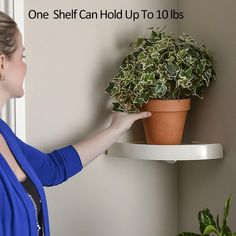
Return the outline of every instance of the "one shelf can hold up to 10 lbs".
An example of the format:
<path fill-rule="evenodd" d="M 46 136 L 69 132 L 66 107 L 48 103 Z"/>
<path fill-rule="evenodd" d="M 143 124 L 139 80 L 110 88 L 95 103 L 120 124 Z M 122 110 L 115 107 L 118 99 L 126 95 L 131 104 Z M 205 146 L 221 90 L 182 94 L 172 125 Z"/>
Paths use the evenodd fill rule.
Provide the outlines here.
<path fill-rule="evenodd" d="M 107 155 L 116 157 L 137 159 L 144 160 L 151 160 L 166 161 L 172 163 L 178 161 L 201 160 L 223 159 L 223 149 L 222 145 L 217 143 L 209 144 L 196 143 L 191 144 L 171 145 L 157 145 L 141 143 L 123 142 L 117 142 L 110 146 L 107 151 Z"/>

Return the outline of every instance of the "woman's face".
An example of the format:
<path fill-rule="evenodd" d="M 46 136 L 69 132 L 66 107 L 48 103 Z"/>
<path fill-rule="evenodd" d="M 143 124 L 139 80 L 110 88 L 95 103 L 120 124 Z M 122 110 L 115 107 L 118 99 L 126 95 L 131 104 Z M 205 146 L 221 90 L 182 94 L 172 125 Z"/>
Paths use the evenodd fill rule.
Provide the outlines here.
<path fill-rule="evenodd" d="M 6 60 L 6 70 L 4 83 L 4 89 L 6 92 L 9 98 L 18 98 L 24 96 L 23 83 L 26 72 L 26 65 L 24 61 L 24 48 L 22 42 L 22 37 L 20 32 L 18 32 L 16 36 L 17 38 L 17 48 L 11 58 L 12 59 Z"/>

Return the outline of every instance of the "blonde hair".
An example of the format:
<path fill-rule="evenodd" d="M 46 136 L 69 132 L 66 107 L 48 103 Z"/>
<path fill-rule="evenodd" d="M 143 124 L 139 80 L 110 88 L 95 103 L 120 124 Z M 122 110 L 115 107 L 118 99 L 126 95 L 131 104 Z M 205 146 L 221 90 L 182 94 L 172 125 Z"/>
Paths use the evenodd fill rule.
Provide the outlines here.
<path fill-rule="evenodd" d="M 3 12 L 0 11 L 0 54 L 4 54 L 9 59 L 11 59 L 12 54 L 16 51 L 17 47 L 17 38 L 16 36 L 19 31 L 16 23 L 12 18 Z"/>

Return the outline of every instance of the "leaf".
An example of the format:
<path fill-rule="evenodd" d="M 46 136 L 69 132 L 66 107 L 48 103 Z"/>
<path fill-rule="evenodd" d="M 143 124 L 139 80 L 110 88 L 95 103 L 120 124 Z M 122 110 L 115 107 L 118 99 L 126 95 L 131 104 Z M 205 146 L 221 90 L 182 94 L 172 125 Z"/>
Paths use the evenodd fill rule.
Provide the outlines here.
<path fill-rule="evenodd" d="M 169 55 L 169 58 L 165 59 L 167 60 L 165 61 L 172 62 L 176 59 L 175 58 L 173 55 Z"/>
<path fill-rule="evenodd" d="M 134 43 L 134 48 L 136 48 L 140 47 L 140 44 L 141 46 L 144 41 L 144 38 L 138 37 L 136 41 Z"/>
<path fill-rule="evenodd" d="M 200 61 L 204 72 L 207 62 L 205 58 L 204 59 L 200 59 Z"/>
<path fill-rule="evenodd" d="M 208 225 L 205 229 L 203 233 L 203 235 L 208 235 L 213 232 L 217 233 L 217 231 L 215 227 L 211 225 Z"/>
<path fill-rule="evenodd" d="M 143 52 L 141 52 L 138 56 L 137 60 L 140 61 L 146 61 L 148 58 L 147 54 L 146 54 Z"/>
<path fill-rule="evenodd" d="M 109 84 L 105 91 L 106 93 L 111 94 L 112 88 L 114 87 L 114 83 L 113 82 L 109 82 Z"/>
<path fill-rule="evenodd" d="M 111 96 L 114 96 L 118 94 L 119 92 L 120 94 L 120 84 L 116 83 L 111 90 Z"/>
<path fill-rule="evenodd" d="M 171 62 L 169 63 L 165 66 L 165 67 L 167 71 L 167 74 L 172 77 L 176 77 L 178 72 L 180 71 L 180 67 L 178 65 L 174 64 Z"/>
<path fill-rule="evenodd" d="M 124 112 L 124 111 L 123 107 L 122 109 L 119 103 L 115 102 L 111 103 L 113 104 L 113 110 L 115 111 L 119 111 Z"/>
<path fill-rule="evenodd" d="M 156 32 L 152 30 L 151 35 L 152 38 L 154 38 L 158 36 L 157 32 Z"/>
<path fill-rule="evenodd" d="M 160 53 L 156 51 L 154 51 L 151 55 L 151 57 L 155 59 L 159 59 L 160 55 Z"/>
<path fill-rule="evenodd" d="M 223 220 L 222 227 L 227 225 L 227 219 L 229 212 L 231 206 L 232 196 L 231 196 L 227 198 L 225 202 L 224 209 Z"/>
<path fill-rule="evenodd" d="M 207 226 L 211 225 L 215 227 L 216 227 L 216 224 L 213 218 L 213 217 L 210 212 L 209 209 L 206 208 L 199 212 L 198 216 L 200 227 L 200 232 L 203 233 Z"/>
<path fill-rule="evenodd" d="M 179 79 L 177 82 L 177 87 L 182 86 L 184 88 L 188 88 L 188 89 L 192 86 L 192 82 L 188 81 L 190 80 L 184 79 Z"/>
<path fill-rule="evenodd" d="M 193 78 L 192 72 L 192 68 L 189 68 L 186 70 L 181 69 L 180 74 L 179 72 L 179 77 L 183 79 L 185 79 L 192 80 Z"/>
<path fill-rule="evenodd" d="M 139 94 L 134 98 L 133 103 L 138 104 L 143 104 L 148 102 L 150 95 L 146 93 L 147 94 L 143 94 L 140 96 Z"/>
<path fill-rule="evenodd" d="M 147 103 L 149 99 L 149 94 L 145 93 L 147 94 L 143 94 L 142 96 L 143 102 L 141 103 Z"/>
<path fill-rule="evenodd" d="M 141 79 L 142 84 L 148 86 L 146 85 L 150 85 L 154 84 L 155 78 L 155 74 L 153 73 L 146 73 L 148 74 L 144 74 L 142 77 L 142 81 Z"/>
<path fill-rule="evenodd" d="M 167 87 L 165 85 L 161 84 L 158 83 L 158 85 L 157 83 L 154 89 L 154 95 L 156 98 L 160 98 L 164 96 L 167 90 Z"/>
<path fill-rule="evenodd" d="M 144 72 L 147 68 L 154 66 L 153 65 L 152 61 L 148 60 L 144 63 L 142 63 L 143 67 Z"/>
<path fill-rule="evenodd" d="M 230 228 L 226 225 L 222 226 L 222 228 L 221 235 L 224 236 L 232 236 L 232 234 Z"/>
<path fill-rule="evenodd" d="M 187 50 L 185 49 L 180 50 L 177 54 L 177 57 L 184 58 L 187 54 Z"/>
<path fill-rule="evenodd" d="M 192 233 L 188 232 L 184 232 L 178 235 L 179 236 L 202 236 L 200 234 Z"/>
<path fill-rule="evenodd" d="M 216 222 L 217 226 L 217 230 L 220 231 L 221 231 L 221 228 L 219 224 L 219 214 L 217 214 Z"/>
<path fill-rule="evenodd" d="M 193 64 L 196 60 L 197 62 L 197 59 L 192 57 L 193 56 L 189 55 L 185 57 L 186 60 L 189 64 Z"/>

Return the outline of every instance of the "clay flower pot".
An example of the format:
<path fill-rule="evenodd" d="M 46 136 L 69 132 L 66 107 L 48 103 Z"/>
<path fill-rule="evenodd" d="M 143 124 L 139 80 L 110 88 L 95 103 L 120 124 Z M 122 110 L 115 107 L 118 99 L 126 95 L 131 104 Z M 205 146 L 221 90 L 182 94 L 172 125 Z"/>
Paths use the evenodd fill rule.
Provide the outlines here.
<path fill-rule="evenodd" d="M 146 104 L 144 104 L 141 108 L 142 111 L 148 111 L 152 112 L 152 116 L 148 118 L 142 119 L 143 124 L 147 143 L 150 144 L 181 144 L 182 140 L 185 123 L 187 112 L 190 109 L 191 99 L 169 100 L 161 100 L 155 99 L 157 100 L 151 100 Z"/>

